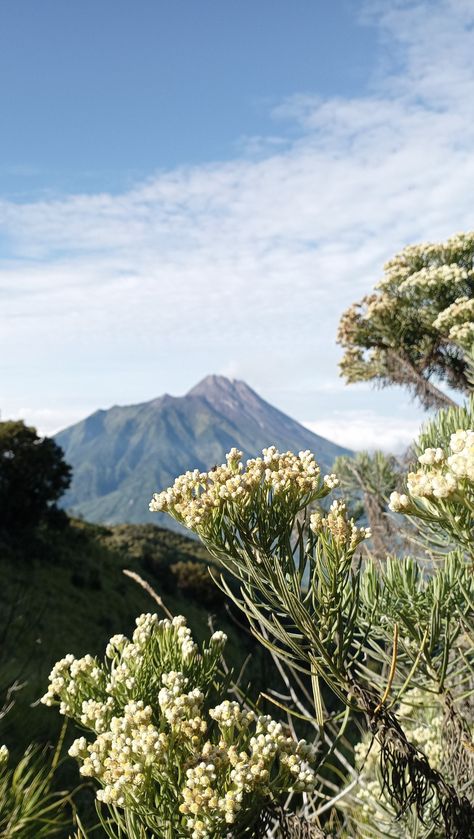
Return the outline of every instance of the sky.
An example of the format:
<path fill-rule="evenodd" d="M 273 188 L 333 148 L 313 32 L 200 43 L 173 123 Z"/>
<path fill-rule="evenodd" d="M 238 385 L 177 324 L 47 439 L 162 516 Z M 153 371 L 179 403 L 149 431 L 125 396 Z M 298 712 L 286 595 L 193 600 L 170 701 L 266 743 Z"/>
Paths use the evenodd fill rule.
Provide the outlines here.
<path fill-rule="evenodd" d="M 50 0 L 17 0 L 0 5 L 0 403 L 2 418 L 23 418 L 46 435 L 54 432 L 101 408 L 145 401 L 167 392 L 180 396 L 210 372 L 243 379 L 265 399 L 326 437 L 353 448 L 378 447 L 399 451 L 412 439 L 425 415 L 402 389 L 373 390 L 369 385 L 345 386 L 338 374 L 337 324 L 344 309 L 370 291 L 381 276 L 384 262 L 409 242 L 438 241 L 473 227 L 474 125 L 474 5 L 471 0 L 239 0 L 84 0 L 76 4 Z"/>

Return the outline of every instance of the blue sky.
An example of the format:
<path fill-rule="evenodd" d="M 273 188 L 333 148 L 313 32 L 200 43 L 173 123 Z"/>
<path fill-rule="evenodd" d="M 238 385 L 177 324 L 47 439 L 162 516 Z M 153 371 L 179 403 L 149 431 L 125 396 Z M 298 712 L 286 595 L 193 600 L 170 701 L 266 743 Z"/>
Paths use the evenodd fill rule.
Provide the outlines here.
<path fill-rule="evenodd" d="M 374 26 L 355 26 L 357 2 L 344 0 L 335 3 L 279 0 L 241 0 L 237 2 L 214 0 L 83 0 L 79 3 L 62 3 L 57 0 L 16 0 L 1 7 L 0 62 L 2 129 L 0 141 L 2 166 L 0 185 L 4 193 L 21 199 L 31 190 L 90 191 L 107 189 L 116 192 L 157 170 L 184 164 L 234 158 L 246 136 L 269 135 L 275 130 L 270 110 L 296 91 L 326 96 L 356 93 L 371 75 L 376 37 Z"/>
<path fill-rule="evenodd" d="M 384 261 L 409 242 L 441 239 L 473 225 L 472 184 L 474 173 L 474 9 L 470 0 L 387 0 L 383 2 L 314 2 L 191 0 L 83 0 L 80 4 L 18 0 L 0 7 L 0 367 L 2 416 L 21 416 L 48 434 L 101 407 L 148 400 L 165 391 L 180 395 L 210 371 L 242 378 L 271 402 L 327 436 L 351 446 L 379 445 L 398 448 L 414 434 L 423 415 L 401 390 L 375 391 L 366 386 L 344 387 L 337 374 L 336 329 L 341 310 L 370 290 L 380 276 Z"/>

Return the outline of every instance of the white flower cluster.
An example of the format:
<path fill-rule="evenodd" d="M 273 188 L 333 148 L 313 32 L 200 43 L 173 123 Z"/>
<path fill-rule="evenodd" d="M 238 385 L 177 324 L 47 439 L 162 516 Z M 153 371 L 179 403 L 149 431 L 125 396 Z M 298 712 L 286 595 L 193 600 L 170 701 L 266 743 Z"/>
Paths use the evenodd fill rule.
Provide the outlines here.
<path fill-rule="evenodd" d="M 99 687 L 104 683 L 103 673 L 94 658 L 89 655 L 76 659 L 72 654 L 68 654 L 54 665 L 49 678 L 48 692 L 41 698 L 41 702 L 49 707 L 56 703 L 57 698 L 61 696 L 60 707 L 60 713 L 64 715 L 73 716 L 77 715 L 78 709 L 82 709 L 82 702 L 86 698 L 82 688 L 83 683 L 91 683 Z"/>
<path fill-rule="evenodd" d="M 112 716 L 115 704 L 112 698 L 109 696 L 105 702 L 98 701 L 94 699 L 83 700 L 82 704 L 80 720 L 81 724 L 93 730 L 98 733 L 105 731 Z"/>
<path fill-rule="evenodd" d="M 152 614 L 146 613 L 139 616 L 136 620 L 136 628 L 133 633 L 132 637 L 132 641 L 137 651 L 145 648 L 159 623 L 157 615 L 154 613 Z M 185 624 L 185 619 L 183 624 Z"/>
<path fill-rule="evenodd" d="M 441 331 L 445 331 L 455 324 L 464 323 L 474 320 L 474 299 L 463 295 L 455 300 L 454 303 L 442 311 L 437 317 L 433 325 Z"/>
<path fill-rule="evenodd" d="M 329 474 L 324 476 L 324 483 L 327 488 L 331 490 L 339 486 L 339 480 L 336 474 L 332 473 Z"/>
<path fill-rule="evenodd" d="M 225 691 L 219 676 L 219 660 L 227 637 L 219 630 L 213 634 L 208 645 L 198 649 L 183 617 L 160 621 L 156 615 L 147 614 L 139 616 L 131 641 L 122 635 L 116 635 L 109 641 L 105 662 L 100 666 L 90 655 L 78 660 L 69 655 L 55 665 L 51 674 L 49 689 L 43 701 L 49 705 L 54 703 L 93 734 L 92 741 L 83 736 L 73 742 L 68 754 L 78 759 L 81 774 L 99 781 L 98 800 L 106 804 L 132 810 L 135 818 L 141 819 L 148 812 L 154 826 L 173 827 L 174 834 L 193 839 L 205 839 L 226 834 L 228 825 L 257 816 L 265 803 L 291 790 L 308 791 L 314 787 L 315 775 L 310 765 L 314 756 L 312 748 L 303 741 L 295 742 L 278 723 L 226 699 L 215 705 L 211 699 L 220 690 Z"/>
<path fill-rule="evenodd" d="M 215 646 L 220 648 L 224 647 L 227 641 L 227 635 L 220 630 L 216 630 L 211 636 L 210 641 L 211 646 Z"/>
<path fill-rule="evenodd" d="M 284 733 L 283 726 L 265 715 L 259 716 L 243 712 L 236 702 L 225 702 L 208 712 L 224 732 L 236 725 L 246 730 L 251 723 L 256 723 L 255 734 L 248 739 L 244 749 L 232 744 L 227 747 L 222 740 L 216 749 L 208 740 L 203 749 L 203 760 L 187 770 L 180 812 L 187 816 L 186 824 L 190 831 L 192 839 L 204 839 L 216 835 L 215 831 L 218 824 L 233 825 L 249 796 L 269 797 L 282 779 L 286 777 L 285 785 L 288 791 L 313 791 L 316 781 L 315 774 L 307 761 L 315 756 L 312 748 L 304 741 L 296 742 Z M 229 777 L 229 785 L 223 795 L 220 779 L 226 773 Z M 278 773 L 272 780 L 272 769 Z"/>
<path fill-rule="evenodd" d="M 443 471 L 439 470 L 427 472 L 419 470 L 415 473 L 409 473 L 407 481 L 408 491 L 412 496 L 422 498 L 432 498 L 443 499 L 451 496 L 457 491 L 457 481 L 455 477 L 449 470 Z"/>
<path fill-rule="evenodd" d="M 275 721 L 269 715 L 261 715 L 257 722 L 256 736 L 249 741 L 254 755 L 266 758 L 272 754 L 279 753 L 280 763 L 289 770 L 293 781 L 290 791 L 313 791 L 315 784 L 315 775 L 309 764 L 315 757 L 315 749 L 304 740 L 296 741 L 285 732 L 283 725 Z"/>
<path fill-rule="evenodd" d="M 161 710 L 172 731 L 181 733 L 190 739 L 195 746 L 200 742 L 200 736 L 205 733 L 207 726 L 206 721 L 202 718 L 201 713 L 204 697 L 203 692 L 198 688 L 194 688 L 186 693 L 185 690 L 189 684 L 189 679 L 179 672 L 173 671 L 162 675 L 164 687 L 158 692 L 158 702 Z"/>
<path fill-rule="evenodd" d="M 370 321 L 381 315 L 382 317 L 391 316 L 395 313 L 400 301 L 383 291 L 379 294 L 372 294 L 364 297 L 362 301 L 361 314 L 362 321 Z"/>
<path fill-rule="evenodd" d="M 436 290 L 442 286 L 462 286 L 469 277 L 467 270 L 460 267 L 457 263 L 443 265 L 431 265 L 411 274 L 399 286 L 400 291 L 415 290 Z"/>
<path fill-rule="evenodd" d="M 176 479 L 172 487 L 154 495 L 149 507 L 151 511 L 162 511 L 167 512 L 191 529 L 203 534 L 216 515 L 237 505 L 240 511 L 249 510 L 256 499 L 272 505 L 278 501 L 287 502 L 296 512 L 316 497 L 324 496 L 334 484 L 335 476 L 328 476 L 325 482 L 321 480 L 319 467 L 310 451 L 303 451 L 296 455 L 290 452 L 281 453 L 273 446 L 263 450 L 262 456 L 247 460 L 245 468 L 241 460 L 243 454 L 234 448 L 226 456 L 226 463 L 207 472 L 190 471 Z"/>
<path fill-rule="evenodd" d="M 184 661 L 190 660 L 198 652 L 198 648 L 196 644 L 193 640 L 190 628 L 186 625 L 186 621 L 184 617 L 181 616 L 173 618 L 166 626 L 168 628 L 176 628 L 177 639 L 180 645 L 181 655 Z M 225 639 L 223 643 L 225 643 L 226 637 L 223 632 L 222 634 Z"/>
<path fill-rule="evenodd" d="M 186 825 L 190 833 L 191 839 L 199 839 L 210 836 L 214 827 L 223 816 L 225 824 L 232 823 L 234 819 L 234 814 L 241 802 L 237 800 L 233 793 L 229 790 L 222 799 L 216 789 L 217 776 L 216 765 L 212 762 L 201 761 L 195 766 L 186 770 L 186 782 L 182 793 L 183 801 L 179 807 L 180 813 L 186 816 Z"/>
<path fill-rule="evenodd" d="M 436 448 L 428 448 L 418 457 L 418 461 L 423 465 L 429 466 L 433 466 L 444 463 L 445 457 L 444 450 L 438 447 Z"/>
<path fill-rule="evenodd" d="M 469 350 L 471 349 L 474 343 L 474 323 L 468 322 L 469 323 L 459 324 L 452 327 L 449 332 L 449 339 L 454 343 Z"/>
<path fill-rule="evenodd" d="M 256 714 L 252 711 L 245 711 L 237 702 L 226 700 L 219 705 L 209 711 L 209 716 L 218 723 L 221 730 L 225 732 L 225 729 L 233 728 L 236 725 L 240 727 L 247 727 L 257 719 Z"/>
<path fill-rule="evenodd" d="M 454 474 L 459 481 L 464 479 L 470 483 L 474 483 L 474 430 L 461 430 L 451 435 L 450 447 L 452 453 L 447 459 L 447 464 L 452 474 Z"/>
<path fill-rule="evenodd" d="M 334 500 L 331 505 L 328 513 L 324 517 L 318 512 L 312 514 L 310 518 L 310 528 L 314 534 L 320 534 L 329 531 L 334 542 L 338 547 L 343 548 L 349 551 L 354 551 L 358 544 L 367 539 L 371 538 L 371 532 L 369 527 L 357 527 L 353 519 L 348 519 L 346 506 L 344 502 L 339 500 Z"/>
<path fill-rule="evenodd" d="M 137 669 L 141 667 L 142 654 L 152 639 L 160 639 L 165 647 L 170 639 L 179 651 L 179 657 L 183 662 L 190 661 L 197 653 L 197 646 L 192 638 L 190 629 L 186 624 L 186 619 L 182 616 L 175 617 L 171 620 L 167 619 L 159 620 L 157 614 L 143 614 L 136 619 L 136 628 L 133 633 L 131 642 L 122 635 L 115 636 L 110 640 L 105 653 L 112 661 L 109 679 L 106 686 L 107 691 L 113 695 L 120 686 L 127 692 L 133 692 L 136 686 Z"/>
<path fill-rule="evenodd" d="M 439 314 L 433 324 L 435 328 L 447 334 L 449 340 L 460 345 L 469 348 L 474 342 L 474 298 L 470 298 L 464 295 L 456 299 L 455 302 L 448 307 Z"/>
<path fill-rule="evenodd" d="M 418 459 L 423 468 L 415 472 L 409 472 L 407 480 L 408 494 L 415 498 L 440 499 L 450 498 L 465 485 L 474 483 L 474 430 L 459 430 L 450 437 L 450 454 L 439 448 L 427 448 Z M 394 491 L 390 497 L 390 509 L 396 512 L 408 511 L 411 505 L 409 496 Z"/>
<path fill-rule="evenodd" d="M 128 703 L 125 707 L 122 717 L 112 717 L 109 730 L 99 735 L 95 741 L 88 745 L 84 737 L 74 741 L 68 753 L 82 760 L 80 771 L 83 776 L 96 778 L 104 787 L 96 793 L 99 801 L 124 806 L 127 802 L 146 797 L 146 787 L 152 765 L 155 770 L 162 764 L 168 749 L 168 737 L 154 726 L 152 722 L 153 711 L 150 706 L 144 707 L 142 701 Z"/>
<path fill-rule="evenodd" d="M 393 491 L 390 496 L 389 503 L 389 507 L 393 512 L 400 513 L 407 512 L 411 506 L 411 502 L 409 496 L 403 492 L 402 494 L 396 491 Z"/>
<path fill-rule="evenodd" d="M 106 656 L 112 660 L 116 655 L 120 655 L 129 642 L 125 635 L 117 634 L 112 637 L 107 645 L 106 650 Z"/>
<path fill-rule="evenodd" d="M 183 616 L 159 620 L 156 614 L 143 614 L 136 619 L 136 626 L 131 641 L 123 635 L 116 635 L 111 638 L 106 649 L 106 655 L 110 662 L 108 670 L 102 669 L 90 654 L 78 659 L 69 654 L 55 664 L 50 674 L 48 690 L 41 700 L 43 704 L 50 706 L 59 702 L 61 713 L 78 719 L 82 724 L 92 728 L 98 733 L 106 728 L 113 713 L 118 694 L 123 701 L 134 696 L 138 677 L 144 658 L 143 653 L 151 643 L 157 643 L 165 649 L 170 648 L 174 651 L 176 664 L 189 664 L 199 651 Z M 225 645 L 226 637 L 224 633 L 216 633 L 216 639 L 211 642 L 215 654 Z M 89 697 L 92 685 L 100 695 L 103 691 L 110 696 L 96 700 Z"/>
<path fill-rule="evenodd" d="M 474 232 L 461 232 L 452 236 L 442 244 L 428 242 L 407 246 L 384 265 L 385 276 L 377 286 L 381 288 L 392 285 L 398 286 L 415 272 L 419 272 L 424 267 L 452 266 L 461 263 L 472 265 L 472 257 L 474 249 Z M 472 271 L 465 269 L 460 269 L 467 271 L 466 276 L 470 276 Z"/>

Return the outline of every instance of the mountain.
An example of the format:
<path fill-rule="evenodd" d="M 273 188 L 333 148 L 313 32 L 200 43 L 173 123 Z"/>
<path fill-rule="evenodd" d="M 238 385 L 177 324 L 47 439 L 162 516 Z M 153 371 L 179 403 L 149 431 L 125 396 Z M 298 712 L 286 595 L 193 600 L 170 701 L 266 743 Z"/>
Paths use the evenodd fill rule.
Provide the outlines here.
<path fill-rule="evenodd" d="M 108 523 L 127 522 L 132 523 L 149 522 L 172 527 L 171 518 L 147 511 L 152 493 L 170 485 L 176 476 L 189 469 L 206 469 L 223 462 L 225 453 L 234 446 L 242 450 L 246 458 L 256 455 L 266 446 L 275 445 L 282 451 L 311 449 L 323 470 L 329 470 L 336 456 L 351 452 L 313 433 L 268 403 L 242 381 L 232 380 L 222 376 L 209 375 L 182 397 L 174 397 L 167 394 L 148 402 L 130 406 L 115 406 L 108 410 L 99 410 L 80 422 L 57 434 L 55 439 L 64 451 L 66 460 L 73 466 L 73 482 L 62 503 L 73 513 L 90 521 Z"/>

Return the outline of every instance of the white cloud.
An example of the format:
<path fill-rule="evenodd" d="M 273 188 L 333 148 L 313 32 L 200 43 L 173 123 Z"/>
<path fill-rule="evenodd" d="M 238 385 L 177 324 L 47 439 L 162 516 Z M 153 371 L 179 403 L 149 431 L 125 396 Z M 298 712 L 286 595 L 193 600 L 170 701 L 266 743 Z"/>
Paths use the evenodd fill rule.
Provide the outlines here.
<path fill-rule="evenodd" d="M 68 409 L 67 407 L 58 409 L 40 409 L 26 405 L 21 405 L 10 411 L 8 417 L 9 420 L 19 420 L 27 417 L 29 424 L 39 429 L 40 434 L 51 436 L 62 429 L 93 412 L 96 406 L 90 405 L 85 405 Z"/>
<path fill-rule="evenodd" d="M 12 256 L 0 266 L 0 287 L 4 286 L 0 355 L 12 360 L 1 369 L 18 401 L 22 385 L 35 388 L 22 374 L 36 366 L 40 380 L 32 409 L 39 410 L 50 392 L 63 392 L 65 406 L 72 397 L 88 404 L 93 393 L 100 401 L 135 401 L 167 390 L 184 391 L 199 377 L 214 370 L 235 369 L 265 396 L 278 386 L 296 389 L 311 366 L 313 391 L 298 409 L 299 416 L 311 415 L 315 392 L 326 416 L 332 407 L 351 406 L 351 389 L 338 394 L 335 334 L 342 309 L 372 287 L 386 258 L 408 242 L 427 238 L 436 240 L 474 225 L 470 184 L 474 177 L 474 36 L 472 3 L 456 1 L 373 3 L 368 13 L 376 15 L 389 57 L 366 96 L 322 100 L 297 95 L 278 108 L 282 137 L 258 138 L 255 157 L 250 143 L 236 160 L 159 173 L 122 194 L 79 195 L 22 204 L 0 201 L 0 224 Z M 290 142 L 285 135 L 285 119 L 299 126 L 299 135 Z M 3 411 L 15 402 L 8 396 Z M 284 407 L 295 414 L 291 401 Z"/>
<path fill-rule="evenodd" d="M 310 430 L 339 444 L 354 450 L 381 450 L 395 454 L 402 454 L 417 436 L 420 430 L 421 421 L 411 418 L 387 416 L 370 410 L 348 411 L 335 411 L 331 415 L 321 418 L 316 421 L 309 421 L 302 423 Z"/>

